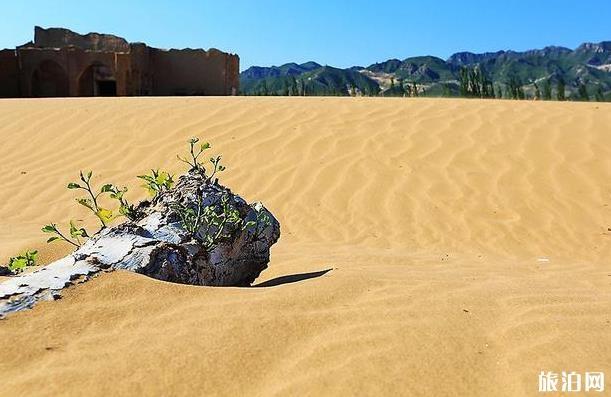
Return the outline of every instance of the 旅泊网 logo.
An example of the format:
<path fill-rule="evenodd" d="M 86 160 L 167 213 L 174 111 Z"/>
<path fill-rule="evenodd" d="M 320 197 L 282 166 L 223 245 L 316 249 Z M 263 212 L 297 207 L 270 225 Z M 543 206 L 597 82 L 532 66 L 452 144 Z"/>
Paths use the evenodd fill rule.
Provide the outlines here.
<path fill-rule="evenodd" d="M 603 392 L 605 388 L 604 372 L 586 372 L 582 374 L 574 371 L 562 371 L 558 373 L 550 371 L 541 371 L 538 378 L 538 382 L 539 392 Z"/>

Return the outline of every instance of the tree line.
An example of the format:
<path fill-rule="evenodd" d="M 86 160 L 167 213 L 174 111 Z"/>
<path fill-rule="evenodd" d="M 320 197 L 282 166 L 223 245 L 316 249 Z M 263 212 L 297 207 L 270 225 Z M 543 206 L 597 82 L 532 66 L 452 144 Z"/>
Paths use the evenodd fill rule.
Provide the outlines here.
<path fill-rule="evenodd" d="M 458 84 L 451 82 L 440 83 L 436 88 L 434 84 L 418 84 L 414 81 L 391 77 L 389 89 L 381 90 L 377 87 L 359 86 L 355 81 L 345 82 L 341 85 L 335 84 L 326 85 L 293 76 L 285 78 L 280 81 L 270 81 L 264 79 L 248 93 L 252 95 L 267 96 L 391 96 L 409 97 L 430 96 L 495 99 L 507 99 L 522 100 L 526 99 L 563 101 L 567 100 L 590 101 L 606 101 L 602 86 L 598 85 L 594 92 L 590 92 L 584 82 L 580 81 L 573 85 L 574 88 L 569 98 L 566 82 L 562 76 L 555 78 L 550 77 L 524 83 L 519 76 L 512 74 L 503 81 L 493 81 L 482 65 L 469 66 L 463 66 L 458 73 Z M 431 88 L 430 92 L 427 87 Z"/>
<path fill-rule="evenodd" d="M 482 66 L 477 65 L 472 67 L 462 67 L 459 73 L 459 96 L 467 98 L 503 98 L 519 100 L 527 99 L 544 100 L 553 100 L 564 101 L 568 99 L 567 95 L 566 82 L 562 76 L 558 77 L 553 91 L 551 77 L 547 78 L 542 81 L 524 84 L 518 76 L 510 75 L 504 85 L 499 83 L 495 85 L 489 77 Z M 585 101 L 591 100 L 591 96 L 586 86 L 583 82 L 579 82 L 577 86 L 577 90 L 570 99 L 574 100 Z M 594 93 L 593 99 L 597 101 L 605 101 L 604 94 L 601 86 L 599 85 Z M 529 98 L 524 91 L 524 87 L 528 85 L 532 85 L 533 96 Z"/>

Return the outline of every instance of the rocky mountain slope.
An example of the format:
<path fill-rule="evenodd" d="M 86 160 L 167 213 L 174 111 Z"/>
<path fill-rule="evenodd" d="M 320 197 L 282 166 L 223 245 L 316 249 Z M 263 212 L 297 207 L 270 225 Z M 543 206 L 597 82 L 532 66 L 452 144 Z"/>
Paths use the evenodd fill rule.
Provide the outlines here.
<path fill-rule="evenodd" d="M 502 51 L 478 54 L 469 52 L 460 52 L 452 55 L 446 60 L 432 56 L 409 57 L 403 60 L 392 59 L 365 67 L 358 66 L 342 69 L 311 62 L 302 64 L 290 63 L 277 67 L 251 67 L 241 73 L 241 89 L 243 95 L 389 95 L 460 96 L 461 68 L 478 68 L 499 92 L 506 91 L 510 82 L 516 82 L 522 87 L 526 97 L 533 96 L 540 85 L 549 83 L 555 90 L 560 82 L 565 82 L 567 99 L 584 99 L 580 86 L 584 86 L 589 99 L 611 99 L 611 40 L 598 43 L 585 43 L 573 50 L 566 48 L 553 46 L 521 52 L 511 51 Z"/>

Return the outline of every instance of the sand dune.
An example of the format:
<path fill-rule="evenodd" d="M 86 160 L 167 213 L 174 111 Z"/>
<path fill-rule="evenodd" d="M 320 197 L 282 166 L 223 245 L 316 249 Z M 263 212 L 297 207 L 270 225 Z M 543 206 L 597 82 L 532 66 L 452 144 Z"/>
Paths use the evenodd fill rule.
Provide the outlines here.
<path fill-rule="evenodd" d="M 75 203 L 65 185 L 82 169 L 93 169 L 99 180 L 130 186 L 132 200 L 145 197 L 135 177 L 153 166 L 179 173 L 184 169 L 175 159 L 192 135 L 210 140 L 228 168 L 220 180 L 251 201 L 262 200 L 282 224 L 282 238 L 272 251 L 272 262 L 259 281 L 266 287 L 214 289 L 170 284 L 121 271 L 105 275 L 70 291 L 61 301 L 45 303 L 0 322 L 0 395 L 481 395 L 536 396 L 538 371 L 604 371 L 611 377 L 611 151 L 611 108 L 610 104 L 416 99 L 292 98 L 117 98 L 95 99 L 0 100 L 0 261 L 27 248 L 38 248 L 46 262 L 68 253 L 69 247 L 45 245 L 40 229 L 44 223 L 83 219 L 91 228 L 96 224 Z"/>

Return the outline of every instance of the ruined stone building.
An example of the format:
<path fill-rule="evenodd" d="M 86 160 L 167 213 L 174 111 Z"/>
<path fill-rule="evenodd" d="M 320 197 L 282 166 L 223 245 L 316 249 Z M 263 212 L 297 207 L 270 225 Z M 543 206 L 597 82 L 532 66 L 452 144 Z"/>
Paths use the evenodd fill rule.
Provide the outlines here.
<path fill-rule="evenodd" d="M 149 47 L 142 43 L 129 43 L 124 39 L 116 36 L 92 33 L 83 36 L 66 29 L 56 28 L 46 29 L 35 27 L 35 41 L 12 49 L 0 51 L 0 97 L 56 97 L 79 96 L 128 96 L 151 95 L 159 96 L 178 95 L 237 95 L 239 88 L 239 56 L 212 49 L 206 51 L 201 49 L 163 50 Z"/>

